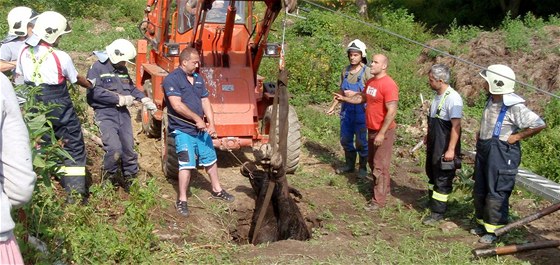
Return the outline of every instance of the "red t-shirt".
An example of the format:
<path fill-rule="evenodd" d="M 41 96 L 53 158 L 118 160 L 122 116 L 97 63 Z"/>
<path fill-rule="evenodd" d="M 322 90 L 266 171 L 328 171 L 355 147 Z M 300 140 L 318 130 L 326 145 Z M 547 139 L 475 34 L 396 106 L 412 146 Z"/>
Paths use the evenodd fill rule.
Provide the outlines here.
<path fill-rule="evenodd" d="M 390 76 L 387 75 L 378 79 L 372 78 L 367 82 L 365 91 L 367 100 L 366 117 L 366 124 L 367 128 L 376 131 L 380 129 L 387 113 L 387 109 L 385 103 L 392 101 L 398 101 L 398 87 L 394 81 Z M 391 130 L 397 126 L 394 120 L 389 127 Z"/>

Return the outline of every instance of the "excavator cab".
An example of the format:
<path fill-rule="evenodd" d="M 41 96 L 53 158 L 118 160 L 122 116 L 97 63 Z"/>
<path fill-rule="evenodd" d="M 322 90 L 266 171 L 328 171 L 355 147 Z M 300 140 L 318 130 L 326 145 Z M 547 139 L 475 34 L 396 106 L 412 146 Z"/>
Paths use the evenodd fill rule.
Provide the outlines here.
<path fill-rule="evenodd" d="M 282 9 L 282 0 L 241 1 L 231 0 L 148 0 L 145 17 L 138 27 L 145 38 L 138 41 L 138 47 L 136 84 L 157 104 L 158 110 L 154 113 L 142 109 L 142 121 L 144 132 L 151 137 L 162 137 L 162 162 L 164 173 L 169 177 L 177 177 L 177 162 L 173 137 L 167 130 L 167 110 L 162 83 L 166 75 L 178 67 L 180 51 L 187 47 L 197 48 L 201 57 L 201 64 L 198 72 L 204 78 L 214 112 L 214 120 L 218 137 L 212 140 L 217 150 L 235 150 L 244 147 L 257 148 L 268 141 L 271 132 L 270 125 L 274 95 L 274 85 L 267 85 L 268 89 L 263 89 L 263 77 L 258 76 L 258 70 L 262 58 L 272 50 L 266 42 L 272 23 Z M 298 120 L 294 109 L 290 107 L 290 133 L 289 137 L 292 147 L 288 152 L 289 158 L 287 171 L 293 173 L 297 167 L 301 145 Z M 264 14 L 255 14 L 255 2 L 264 2 Z"/>

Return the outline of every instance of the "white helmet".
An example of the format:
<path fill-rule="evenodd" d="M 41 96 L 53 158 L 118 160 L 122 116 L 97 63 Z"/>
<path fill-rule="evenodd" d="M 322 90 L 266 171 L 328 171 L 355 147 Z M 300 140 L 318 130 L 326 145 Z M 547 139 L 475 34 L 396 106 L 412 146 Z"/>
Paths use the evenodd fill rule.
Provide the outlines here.
<path fill-rule="evenodd" d="M 30 8 L 22 6 L 20 6 L 12 9 L 8 14 L 7 18 L 9 27 L 8 34 L 18 36 L 27 36 L 27 26 L 29 23 L 33 23 L 34 19 L 37 17 L 37 13 Z"/>
<path fill-rule="evenodd" d="M 509 67 L 505 65 L 498 64 L 496 65 L 490 65 L 488 68 L 489 71 L 485 70 L 481 71 L 480 74 L 488 83 L 490 93 L 497 95 L 513 93 L 515 84 L 515 74 L 513 70 Z"/>
<path fill-rule="evenodd" d="M 50 44 L 52 44 L 57 40 L 59 36 L 71 32 L 71 29 L 68 23 L 66 18 L 58 12 L 51 11 L 47 11 L 40 14 L 37 19 L 34 27 L 33 32 L 37 37 Z"/>
<path fill-rule="evenodd" d="M 125 61 L 132 64 L 131 60 L 134 59 L 137 53 L 135 48 L 133 44 L 129 41 L 125 39 L 117 39 L 110 44 L 106 47 L 106 51 L 112 64 L 116 64 L 120 62 Z"/>
<path fill-rule="evenodd" d="M 358 39 L 356 39 L 354 40 L 348 44 L 347 48 L 347 52 L 352 51 L 357 51 L 361 52 L 362 56 L 362 58 L 365 58 L 367 56 L 366 51 L 366 45 L 361 41 Z"/>

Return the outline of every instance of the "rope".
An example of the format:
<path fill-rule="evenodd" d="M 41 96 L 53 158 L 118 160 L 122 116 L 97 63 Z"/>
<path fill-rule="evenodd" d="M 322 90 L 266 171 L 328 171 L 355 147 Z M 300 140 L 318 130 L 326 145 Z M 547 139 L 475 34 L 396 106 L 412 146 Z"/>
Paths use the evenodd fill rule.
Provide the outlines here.
<path fill-rule="evenodd" d="M 388 34 L 393 36 L 423 47 L 439 53 L 445 56 L 450 57 L 458 61 L 482 70 L 485 70 L 493 73 L 520 84 L 526 87 L 531 88 L 544 94 L 551 96 L 560 100 L 560 96 L 554 94 L 550 92 L 521 81 L 513 79 L 490 70 L 485 67 L 472 62 L 450 54 L 444 51 L 419 42 L 379 26 L 372 24 L 337 11 L 320 5 L 312 2 L 309 0 L 302 0 L 311 5 L 330 12 L 335 13 L 343 17 L 365 25 L 371 27 Z"/>

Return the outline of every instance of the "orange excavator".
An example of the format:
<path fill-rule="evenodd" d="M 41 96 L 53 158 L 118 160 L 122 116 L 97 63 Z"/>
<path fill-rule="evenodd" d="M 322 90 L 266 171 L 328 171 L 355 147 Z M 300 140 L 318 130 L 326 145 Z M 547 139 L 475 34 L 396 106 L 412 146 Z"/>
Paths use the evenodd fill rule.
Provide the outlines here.
<path fill-rule="evenodd" d="M 265 78 L 258 75 L 259 67 L 264 56 L 279 56 L 281 52 L 281 45 L 274 43 L 268 43 L 267 39 L 273 22 L 284 8 L 291 12 L 295 7 L 295 0 L 226 1 L 221 0 L 147 0 L 145 19 L 138 26 L 145 38 L 138 41 L 138 55 L 136 59 L 136 84 L 143 89 L 144 93 L 154 101 L 158 108 L 154 113 L 142 108 L 142 123 L 144 132 L 151 137 L 161 137 L 162 147 L 162 165 L 165 175 L 170 178 L 176 178 L 178 171 L 174 140 L 167 130 L 167 110 L 162 83 L 165 76 L 179 66 L 179 52 L 186 47 L 195 47 L 202 57 L 199 73 L 205 80 L 213 110 L 217 137 L 212 141 L 217 150 L 235 150 L 244 147 L 253 147 L 255 151 L 268 142 L 271 133 L 275 136 L 279 136 L 279 130 L 271 125 L 273 113 L 279 113 L 272 108 L 276 87 L 274 83 L 264 83 Z M 300 128 L 298 119 L 294 109 L 288 105 L 288 122 L 286 168 L 286 173 L 294 173 L 299 162 L 301 143 Z M 256 10 L 264 10 L 261 14 L 257 14 Z"/>

